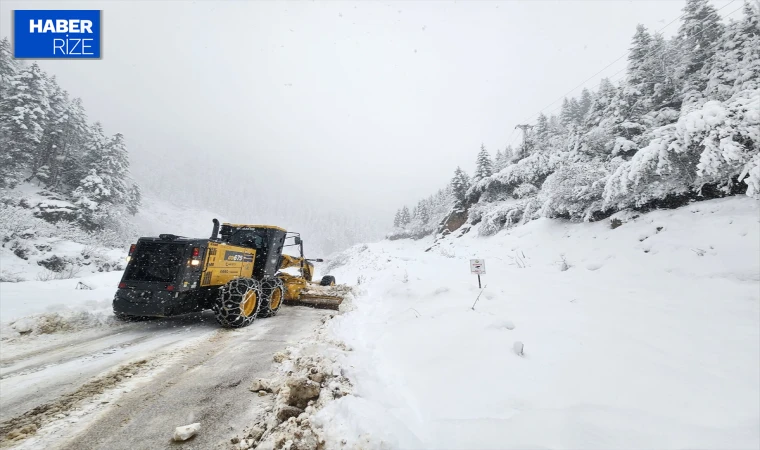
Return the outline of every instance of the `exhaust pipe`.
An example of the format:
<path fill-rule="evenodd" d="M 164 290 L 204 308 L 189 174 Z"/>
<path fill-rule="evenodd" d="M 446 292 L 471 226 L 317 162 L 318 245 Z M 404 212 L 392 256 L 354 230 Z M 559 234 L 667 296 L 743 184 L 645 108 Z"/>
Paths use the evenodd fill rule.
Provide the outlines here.
<path fill-rule="evenodd" d="M 211 239 L 217 239 L 220 223 L 219 222 L 215 217 L 213 220 L 213 227 L 211 237 Z"/>

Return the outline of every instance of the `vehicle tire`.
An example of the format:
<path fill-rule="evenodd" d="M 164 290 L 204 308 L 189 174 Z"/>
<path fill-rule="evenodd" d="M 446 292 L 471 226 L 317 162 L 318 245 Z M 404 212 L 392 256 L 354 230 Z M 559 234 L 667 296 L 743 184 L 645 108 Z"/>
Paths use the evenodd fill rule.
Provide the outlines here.
<path fill-rule="evenodd" d="M 257 317 L 264 318 L 271 317 L 276 315 L 282 304 L 284 297 L 284 287 L 282 281 L 278 278 L 272 278 L 262 282 L 262 303 Z"/>
<path fill-rule="evenodd" d="M 323 276 L 320 282 L 321 287 L 322 286 L 334 286 L 336 282 L 336 281 L 334 276 L 326 275 L 327 276 Z"/>
<path fill-rule="evenodd" d="M 240 328 L 250 325 L 254 320 L 259 310 L 262 296 L 261 283 L 256 280 L 247 278 L 238 278 L 230 281 L 221 287 L 217 298 L 213 306 L 213 309 L 216 319 L 222 326 L 230 328 Z"/>

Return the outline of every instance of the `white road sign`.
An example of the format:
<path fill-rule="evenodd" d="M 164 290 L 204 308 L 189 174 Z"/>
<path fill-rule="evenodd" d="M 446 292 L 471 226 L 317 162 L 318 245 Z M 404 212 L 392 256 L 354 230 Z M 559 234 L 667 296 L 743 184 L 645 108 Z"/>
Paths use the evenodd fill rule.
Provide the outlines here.
<path fill-rule="evenodd" d="M 481 274 L 485 274 L 486 272 L 485 265 L 485 261 L 482 259 L 471 259 L 470 261 L 470 265 L 471 273 L 480 275 Z"/>

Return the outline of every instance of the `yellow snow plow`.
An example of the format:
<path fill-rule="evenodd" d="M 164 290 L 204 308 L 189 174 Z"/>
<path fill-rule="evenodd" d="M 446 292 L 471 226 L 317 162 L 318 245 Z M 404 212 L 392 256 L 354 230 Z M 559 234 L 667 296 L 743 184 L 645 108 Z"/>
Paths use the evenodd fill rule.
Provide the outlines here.
<path fill-rule="evenodd" d="M 310 261 L 321 262 L 321 259 L 311 260 L 299 257 L 283 254 L 280 269 L 299 267 L 298 276 L 283 272 L 279 272 L 277 276 L 282 280 L 285 289 L 284 300 L 287 305 L 302 305 L 337 310 L 345 297 L 350 291 L 350 287 L 336 284 L 334 276 L 323 276 L 319 283 L 312 281 L 314 266 Z M 301 249 L 302 255 L 302 245 L 300 237 L 296 237 L 296 243 Z"/>

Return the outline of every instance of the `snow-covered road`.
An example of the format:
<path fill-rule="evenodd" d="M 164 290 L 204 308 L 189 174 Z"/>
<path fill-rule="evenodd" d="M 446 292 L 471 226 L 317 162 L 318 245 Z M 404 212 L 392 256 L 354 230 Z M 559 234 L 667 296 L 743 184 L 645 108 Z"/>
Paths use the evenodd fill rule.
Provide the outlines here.
<path fill-rule="evenodd" d="M 31 337 L 3 343 L 0 355 L 0 423 L 1 446 L 19 448 L 107 448 L 112 449 L 167 448 L 173 445 L 170 439 L 175 426 L 201 422 L 201 432 L 184 446 L 188 448 L 214 448 L 229 443 L 229 438 L 251 422 L 264 400 L 248 390 L 252 379 L 268 376 L 272 368 L 273 354 L 309 335 L 328 312 L 301 307 L 286 307 L 274 318 L 258 320 L 251 327 L 235 330 L 220 329 L 209 313 L 147 322 L 98 328 L 75 333 Z"/>

